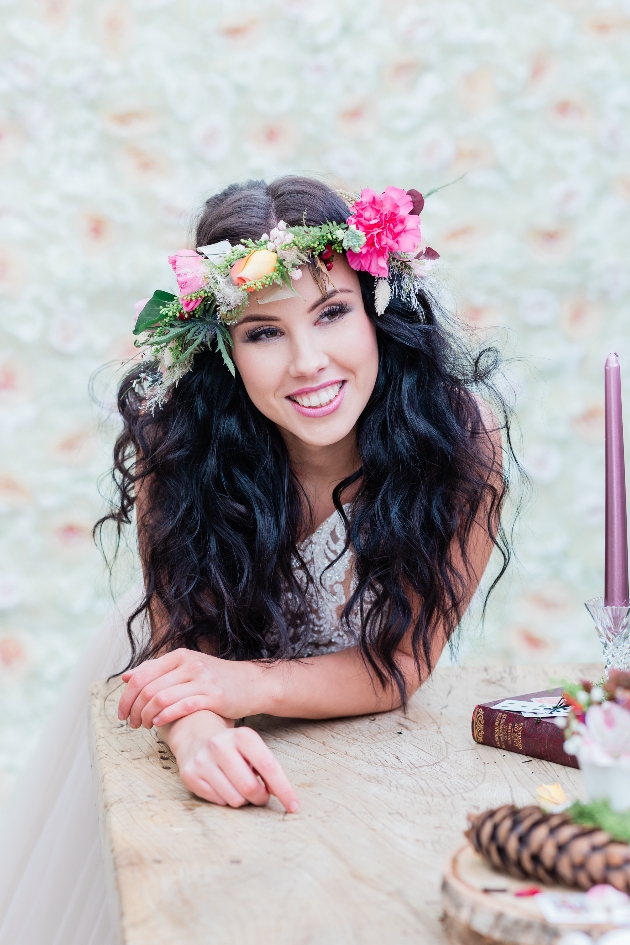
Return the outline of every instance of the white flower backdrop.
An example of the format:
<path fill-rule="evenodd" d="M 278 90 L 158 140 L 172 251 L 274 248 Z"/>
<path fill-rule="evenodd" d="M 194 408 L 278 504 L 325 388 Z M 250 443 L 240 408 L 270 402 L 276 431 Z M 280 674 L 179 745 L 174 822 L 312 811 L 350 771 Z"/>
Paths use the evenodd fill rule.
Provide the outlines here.
<path fill-rule="evenodd" d="M 515 358 L 508 375 L 521 424 L 525 462 L 537 489 L 520 525 L 518 566 L 491 608 L 486 629 L 466 631 L 460 653 L 462 661 L 554 661 L 597 657 L 599 651 L 582 601 L 603 589 L 603 362 L 608 351 L 617 349 L 629 382 L 630 352 L 624 318 L 630 299 L 630 3 L 626 0 L 512 0 L 428 0 L 232 0 L 0 0 L 0 212 L 0 796 L 28 755 L 56 696 L 87 638 L 111 606 L 108 578 L 89 531 L 103 507 L 96 482 L 107 470 L 115 424 L 110 415 L 113 369 L 96 379 L 97 404 L 87 392 L 91 375 L 106 362 L 118 365 L 132 354 L 132 304 L 158 285 L 173 288 L 166 253 L 187 244 L 191 214 L 207 196 L 234 180 L 298 171 L 380 190 L 390 183 L 425 190 L 466 174 L 463 180 L 429 199 L 423 218 L 424 233 L 443 256 L 443 276 L 462 321 L 483 331 L 498 325 L 500 341 Z M 118 586 L 138 577 L 133 558 L 126 558 Z"/>

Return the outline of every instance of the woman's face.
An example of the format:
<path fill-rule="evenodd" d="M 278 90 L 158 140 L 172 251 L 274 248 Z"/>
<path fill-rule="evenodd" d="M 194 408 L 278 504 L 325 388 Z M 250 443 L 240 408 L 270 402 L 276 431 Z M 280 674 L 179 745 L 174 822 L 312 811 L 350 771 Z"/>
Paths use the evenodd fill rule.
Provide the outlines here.
<path fill-rule="evenodd" d="M 375 330 L 364 309 L 358 277 L 343 256 L 336 255 L 323 298 L 306 265 L 302 270 L 304 276 L 294 285 L 299 295 L 261 305 L 257 299 L 264 299 L 264 292 L 253 294 L 241 320 L 230 329 L 234 346 L 233 357 L 248 394 L 256 407 L 285 433 L 311 446 L 328 446 L 340 441 L 352 431 L 372 392 L 378 372 L 378 353 Z"/>

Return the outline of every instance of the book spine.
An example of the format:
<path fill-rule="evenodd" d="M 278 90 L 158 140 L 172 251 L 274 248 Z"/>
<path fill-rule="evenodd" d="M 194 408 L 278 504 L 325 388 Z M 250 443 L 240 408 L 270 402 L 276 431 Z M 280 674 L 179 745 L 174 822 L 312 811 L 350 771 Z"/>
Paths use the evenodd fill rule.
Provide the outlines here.
<path fill-rule="evenodd" d="M 496 709 L 486 705 L 477 705 L 473 713 L 472 722 L 472 734 L 475 741 L 481 744 L 526 755 L 554 763 L 575 768 L 579 767 L 576 756 L 567 754 L 564 750 L 564 732 L 550 719 L 525 718 L 518 713 Z"/>

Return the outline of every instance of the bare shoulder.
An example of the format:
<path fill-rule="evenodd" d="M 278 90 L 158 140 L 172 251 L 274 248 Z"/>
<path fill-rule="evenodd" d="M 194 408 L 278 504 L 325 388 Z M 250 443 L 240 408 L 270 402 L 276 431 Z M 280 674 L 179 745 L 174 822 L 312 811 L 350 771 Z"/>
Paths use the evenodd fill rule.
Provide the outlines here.
<path fill-rule="evenodd" d="M 477 408 L 479 421 L 476 428 L 471 431 L 473 436 L 478 438 L 479 446 L 485 458 L 490 460 L 496 472 L 499 473 L 503 464 L 503 456 L 502 425 L 492 407 L 478 395 L 472 394 L 473 398 Z"/>
<path fill-rule="evenodd" d="M 498 436 L 500 442 L 501 434 L 501 425 L 495 412 L 489 404 L 478 395 L 472 393 L 472 397 L 478 409 L 484 432 L 494 437 Z"/>

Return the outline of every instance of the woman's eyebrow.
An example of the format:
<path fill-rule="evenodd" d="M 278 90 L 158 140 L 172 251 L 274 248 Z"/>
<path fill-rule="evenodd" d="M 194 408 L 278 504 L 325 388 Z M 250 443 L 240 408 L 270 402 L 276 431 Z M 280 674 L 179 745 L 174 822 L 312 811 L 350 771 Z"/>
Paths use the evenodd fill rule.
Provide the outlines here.
<path fill-rule="evenodd" d="M 277 317 L 272 315 L 256 314 L 251 314 L 239 319 L 238 324 L 240 325 L 251 322 L 263 322 L 267 323 L 272 322 L 277 322 L 281 320 Z"/>
<path fill-rule="evenodd" d="M 308 314 L 312 312 L 320 305 L 326 302 L 336 295 L 342 293 L 353 294 L 353 290 L 349 289 L 345 289 L 333 289 L 325 295 L 324 295 L 310 306 L 308 310 Z"/>
<path fill-rule="evenodd" d="M 277 322 L 281 320 L 277 317 L 272 315 L 256 314 L 251 314 L 239 319 L 238 325 L 254 322 L 262 323 Z M 349 294 L 353 294 L 353 290 L 341 288 L 343 289 L 333 289 L 312 304 L 308 309 L 308 313 L 313 312 L 317 307 L 326 302 L 336 295 L 342 293 Z"/>

